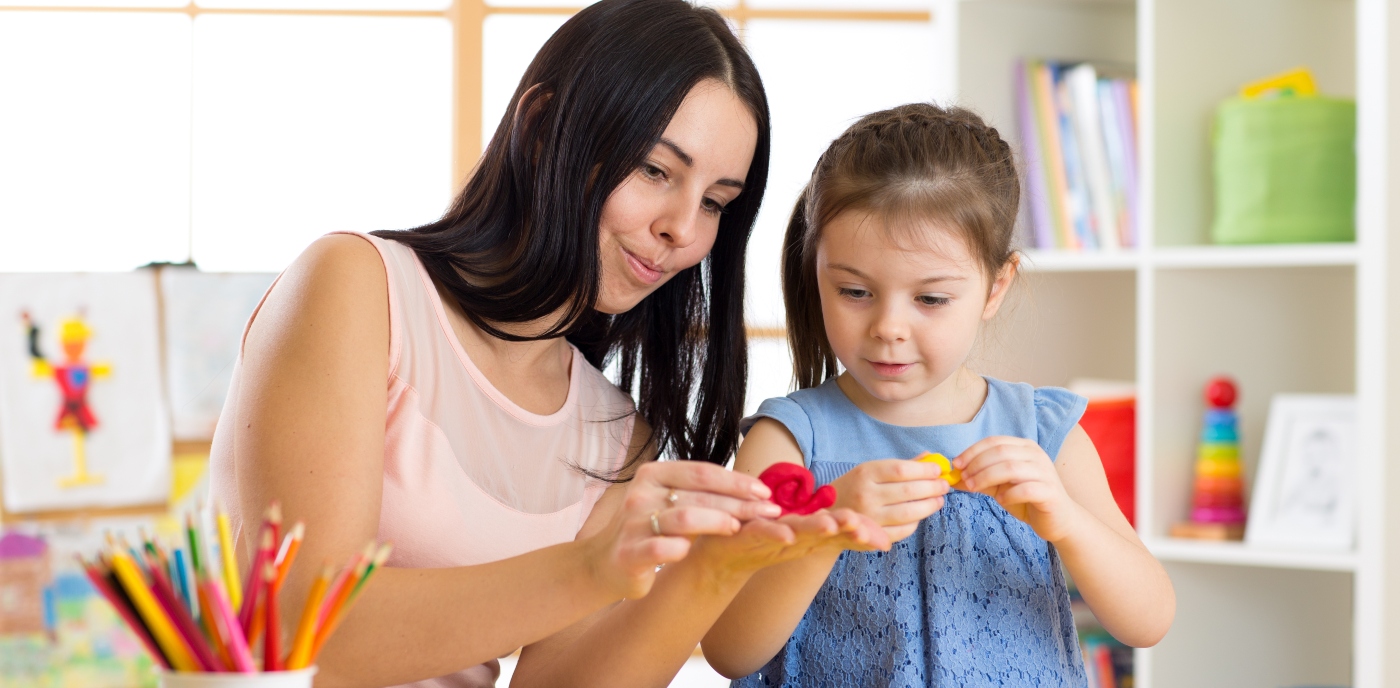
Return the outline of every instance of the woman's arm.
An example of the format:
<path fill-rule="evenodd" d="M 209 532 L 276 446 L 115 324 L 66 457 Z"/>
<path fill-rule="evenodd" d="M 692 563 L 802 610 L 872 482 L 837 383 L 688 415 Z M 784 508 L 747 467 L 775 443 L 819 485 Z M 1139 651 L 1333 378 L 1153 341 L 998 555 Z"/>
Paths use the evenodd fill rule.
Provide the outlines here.
<path fill-rule="evenodd" d="M 754 574 L 763 567 L 808 557 L 812 552 L 844 548 L 887 549 L 890 541 L 876 524 L 843 508 L 804 516 L 787 516 L 777 520 L 756 520 L 746 523 L 738 534 L 726 537 L 701 537 L 686 560 L 667 565 L 659 574 L 651 592 L 645 599 L 623 601 L 546 640 L 523 649 L 511 686 L 602 686 L 621 688 L 667 685 L 693 651 L 705 633 Z M 616 499 L 606 499 L 594 511 L 615 508 Z M 751 432 L 743 446 L 758 447 Z"/>
<path fill-rule="evenodd" d="M 288 519 L 305 519 L 308 535 L 298 558 L 313 564 L 294 568 L 284 588 L 284 605 L 299 609 L 322 562 L 342 562 L 376 536 L 379 527 L 387 403 L 389 329 L 386 276 L 376 250 L 361 238 L 339 235 L 319 239 L 283 274 L 251 326 L 244 348 L 234 433 L 237 497 L 242 515 L 257 514 L 272 500 L 279 500 Z M 397 684 L 452 673 L 499 656 L 551 634 L 626 596 L 644 596 L 660 563 L 681 560 L 689 550 L 687 535 L 734 532 L 768 491 L 758 481 L 711 466 L 696 465 L 668 471 L 639 471 L 618 508 L 595 536 L 486 565 L 441 569 L 384 569 L 320 657 L 317 686 Z M 691 508 L 670 531 L 682 537 L 653 537 L 647 514 L 659 507 L 672 487 L 713 492 L 719 508 Z M 248 540 L 253 529 L 246 523 L 240 537 Z"/>
<path fill-rule="evenodd" d="M 1082 596 L 1104 628 L 1124 644 L 1144 648 L 1158 643 L 1171 625 L 1175 609 L 1174 589 L 1163 568 L 1142 543 L 1113 500 L 1100 459 L 1088 435 L 1077 424 L 1067 437 L 1053 465 L 1035 442 L 1018 438 L 992 437 L 975 444 L 954 462 L 963 469 L 966 488 L 989 494 L 1016 516 L 1031 525 L 1041 537 L 1054 544 Z"/>
<path fill-rule="evenodd" d="M 775 656 L 789 638 L 829 574 L 843 548 L 838 543 L 814 550 L 810 555 L 757 571 L 703 639 L 705 656 L 715 670 L 731 679 L 751 674 Z M 940 509 L 949 486 L 939 479 L 937 466 L 901 460 L 869 461 L 853 469 L 836 481 L 838 510 L 850 509 L 869 518 L 887 534 L 889 541 L 898 541 L 912 533 L 920 520 Z M 755 474 L 780 461 L 803 464 L 802 452 L 791 434 L 779 422 L 763 418 L 751 429 L 736 458 L 736 471 Z"/>

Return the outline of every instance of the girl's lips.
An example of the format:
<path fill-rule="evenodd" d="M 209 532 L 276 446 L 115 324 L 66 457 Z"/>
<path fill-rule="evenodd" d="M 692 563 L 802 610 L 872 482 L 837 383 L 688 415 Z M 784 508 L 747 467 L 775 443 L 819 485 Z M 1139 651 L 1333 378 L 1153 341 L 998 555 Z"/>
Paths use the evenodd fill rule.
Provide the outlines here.
<path fill-rule="evenodd" d="M 663 271 L 643 261 L 625 249 L 621 249 L 634 274 L 642 282 L 649 285 L 654 284 L 661 279 Z"/>
<path fill-rule="evenodd" d="M 869 361 L 869 363 L 875 372 L 880 375 L 886 377 L 895 377 L 907 371 L 914 364 L 910 363 L 888 363 Z"/>

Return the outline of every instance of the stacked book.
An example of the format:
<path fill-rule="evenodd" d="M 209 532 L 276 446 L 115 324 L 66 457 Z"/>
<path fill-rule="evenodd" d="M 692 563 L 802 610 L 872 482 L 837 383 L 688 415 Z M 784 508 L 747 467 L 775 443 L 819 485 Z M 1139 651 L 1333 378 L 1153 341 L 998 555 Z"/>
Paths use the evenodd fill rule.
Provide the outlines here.
<path fill-rule="evenodd" d="M 1093 64 L 1023 60 L 1016 67 L 1017 106 L 1032 237 L 1036 248 L 1068 250 L 1114 250 L 1134 247 L 1138 244 L 1137 146 L 1137 87 L 1135 79 L 1102 77 Z"/>

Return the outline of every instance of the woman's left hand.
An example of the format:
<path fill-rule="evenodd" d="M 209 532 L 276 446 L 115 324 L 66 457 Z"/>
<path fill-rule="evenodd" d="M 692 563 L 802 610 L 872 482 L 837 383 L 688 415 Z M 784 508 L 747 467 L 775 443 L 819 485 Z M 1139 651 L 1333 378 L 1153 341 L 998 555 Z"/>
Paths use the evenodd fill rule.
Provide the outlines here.
<path fill-rule="evenodd" d="M 704 558 L 714 569 L 741 574 L 749 574 L 759 569 L 797 559 L 819 551 L 839 552 L 843 550 L 889 550 L 892 541 L 882 528 L 871 519 L 848 509 L 831 509 L 804 515 L 789 514 L 776 520 L 758 519 L 747 522 L 736 534 L 729 536 L 704 536 L 696 542 L 696 556 Z"/>
<path fill-rule="evenodd" d="M 1077 505 L 1068 495 L 1052 460 L 1036 442 L 1019 437 L 993 436 L 975 443 L 956 458 L 952 465 L 962 471 L 962 480 L 956 487 L 963 490 L 978 492 L 992 497 L 1015 517 L 1031 526 L 1040 537 L 1052 543 L 1057 542 L 1069 534 Z"/>

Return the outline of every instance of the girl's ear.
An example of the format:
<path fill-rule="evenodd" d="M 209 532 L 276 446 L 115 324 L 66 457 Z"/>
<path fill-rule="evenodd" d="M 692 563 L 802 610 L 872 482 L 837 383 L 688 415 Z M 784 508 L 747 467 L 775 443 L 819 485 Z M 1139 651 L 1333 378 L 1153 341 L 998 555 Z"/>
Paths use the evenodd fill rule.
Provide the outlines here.
<path fill-rule="evenodd" d="M 1020 255 L 1014 254 L 1000 269 L 989 290 L 988 298 L 983 311 L 982 318 L 985 322 L 995 316 L 1005 299 L 1007 293 L 1014 282 L 1019 270 Z"/>

